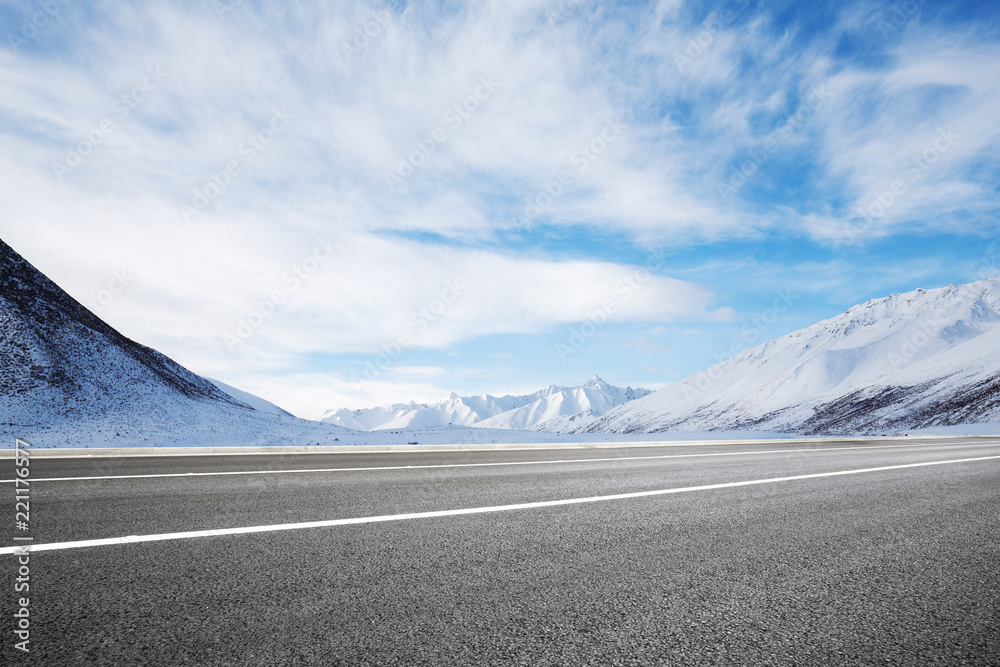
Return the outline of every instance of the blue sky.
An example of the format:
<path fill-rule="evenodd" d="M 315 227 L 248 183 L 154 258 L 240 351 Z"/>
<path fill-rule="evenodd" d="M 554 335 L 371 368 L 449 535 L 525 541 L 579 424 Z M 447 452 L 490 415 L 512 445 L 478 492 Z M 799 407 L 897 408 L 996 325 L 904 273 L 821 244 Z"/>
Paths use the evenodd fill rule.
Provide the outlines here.
<path fill-rule="evenodd" d="M 596 372 L 612 383 L 661 387 L 744 349 L 888 293 L 967 282 L 1000 273 L 997 214 L 1000 175 L 1000 19 L 988 2 L 599 2 L 587 0 L 518 0 L 490 2 L 72 2 L 0 2 L 2 238 L 119 330 L 199 372 L 261 395 L 302 416 L 316 418 L 326 409 L 460 394 L 529 392 L 548 384 L 578 384 Z"/>

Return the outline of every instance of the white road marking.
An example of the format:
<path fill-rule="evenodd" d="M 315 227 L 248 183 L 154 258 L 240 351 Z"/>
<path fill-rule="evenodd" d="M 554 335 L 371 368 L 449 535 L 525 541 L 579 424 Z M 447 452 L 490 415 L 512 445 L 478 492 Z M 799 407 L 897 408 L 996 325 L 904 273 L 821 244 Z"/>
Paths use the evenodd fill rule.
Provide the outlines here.
<path fill-rule="evenodd" d="M 31 477 L 31 482 L 43 482 L 157 478 L 281 474 L 355 472 L 400 470 L 485 467 L 605 462 L 664 459 L 752 455 L 870 449 L 928 448 L 940 446 L 941 443 L 904 445 L 856 446 L 749 451 L 615 457 L 527 461 L 391 466 L 332 468 L 321 468 L 237 471 L 195 472 L 126 475 L 118 475 L 42 478 Z M 14 479 L 6 479 L 0 483 L 14 483 Z"/>
<path fill-rule="evenodd" d="M 465 515 L 531 509 L 628 499 L 774 483 L 931 466 L 994 460 L 1000 459 L 998 455 L 992 456 L 916 463 L 752 480 L 609 495 L 484 507 L 355 518 L 219 529 L 192 531 L 63 542 L 35 544 L 29 547 L 30 553 L 89 547 L 231 535 L 284 531 L 372 523 Z M 0 547 L 0 554 L 24 553 L 21 547 Z"/>

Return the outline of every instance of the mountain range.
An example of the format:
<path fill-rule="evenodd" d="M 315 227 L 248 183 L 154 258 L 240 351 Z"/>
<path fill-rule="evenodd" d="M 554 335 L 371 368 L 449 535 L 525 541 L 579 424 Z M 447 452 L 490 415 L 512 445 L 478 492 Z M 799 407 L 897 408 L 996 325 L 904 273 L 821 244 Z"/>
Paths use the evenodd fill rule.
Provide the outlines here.
<path fill-rule="evenodd" d="M 615 387 L 595 375 L 582 385 L 574 387 L 551 386 L 528 395 L 508 395 L 497 397 L 489 395 L 459 397 L 454 391 L 448 398 L 433 404 L 409 402 L 355 410 L 343 409 L 327 410 L 320 421 L 360 430 L 385 430 L 428 427 L 448 424 L 487 428 L 550 431 L 556 432 L 565 427 L 588 424 L 611 408 L 650 394 L 651 390 Z"/>
<path fill-rule="evenodd" d="M 221 382 L 200 377 L 159 352 L 127 338 L 87 309 L 0 240 L 0 438 L 11 444 L 16 436 L 43 447 L 312 445 L 426 443 L 635 439 L 645 434 L 714 433 L 829 435 L 874 435 L 953 426 L 1000 431 L 1000 278 L 892 295 L 849 308 L 846 312 L 743 352 L 711 368 L 656 391 L 615 387 L 595 376 L 579 387 L 552 386 L 526 396 L 452 396 L 436 404 L 406 403 L 362 410 L 332 410 L 318 422 L 300 419 L 258 397 Z"/>
<path fill-rule="evenodd" d="M 967 284 L 895 294 L 849 308 L 846 312 L 745 351 L 713 367 L 642 398 L 613 409 L 593 421 L 564 430 L 571 432 L 657 433 L 673 431 L 752 430 L 807 435 L 892 434 L 901 431 L 947 426 L 1000 422 L 1000 277 Z"/>

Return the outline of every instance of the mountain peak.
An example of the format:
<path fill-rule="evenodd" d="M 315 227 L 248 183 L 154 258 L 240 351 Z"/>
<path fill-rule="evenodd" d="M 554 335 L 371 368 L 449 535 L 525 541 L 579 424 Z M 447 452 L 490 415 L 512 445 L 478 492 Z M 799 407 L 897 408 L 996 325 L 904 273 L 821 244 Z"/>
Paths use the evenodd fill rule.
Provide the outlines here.
<path fill-rule="evenodd" d="M 648 394 L 649 390 L 614 387 L 595 374 L 586 384 L 575 387 L 552 385 L 531 394 L 496 396 L 488 395 L 461 397 L 452 391 L 448 399 L 435 404 L 400 404 L 362 410 L 327 410 L 321 421 L 364 430 L 381 430 L 402 428 L 438 426 L 447 424 L 488 428 L 549 430 L 548 426 L 558 428 L 564 419 L 572 418 L 577 424 L 594 419 L 611 408 Z"/>
<path fill-rule="evenodd" d="M 933 426 L 1000 422 L 1000 283 L 996 277 L 964 285 L 918 290 L 876 299 L 851 307 L 839 315 L 744 351 L 722 363 L 673 384 L 638 401 L 621 406 L 578 430 L 624 432 L 731 430 L 760 430 L 809 435 L 838 435 L 890 433 Z"/>
<path fill-rule="evenodd" d="M 332 444 L 340 430 L 327 425 L 298 419 L 252 395 L 229 386 L 214 383 L 194 373 L 159 352 L 126 337 L 83 306 L 0 239 L 0 416 L 0 437 L 9 442 L 18 436 L 40 447 L 215 445 L 220 446 L 317 443 Z"/>
<path fill-rule="evenodd" d="M 192 373 L 158 352 L 125 337 L 74 299 L 0 239 L 0 312 L 10 333 L 0 339 L 0 357 L 4 362 L 0 378 L 0 390 L 27 395 L 34 391 L 41 402 L 55 401 L 54 406 L 90 411 L 95 397 L 104 398 L 102 405 L 118 404 L 121 408 L 139 395 L 163 391 L 192 399 L 247 407 L 208 381 Z M 88 350 L 88 355 L 78 354 L 77 350 Z"/>

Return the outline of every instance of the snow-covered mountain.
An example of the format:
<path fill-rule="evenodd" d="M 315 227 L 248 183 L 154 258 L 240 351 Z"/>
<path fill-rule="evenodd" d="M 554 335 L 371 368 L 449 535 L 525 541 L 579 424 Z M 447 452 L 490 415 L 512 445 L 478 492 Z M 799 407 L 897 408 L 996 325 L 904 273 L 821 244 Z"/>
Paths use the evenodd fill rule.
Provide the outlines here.
<path fill-rule="evenodd" d="M 347 430 L 282 414 L 254 409 L 248 402 L 262 401 L 248 394 L 237 398 L 152 349 L 128 339 L 80 304 L 0 239 L 0 435 L 7 444 L 20 437 L 37 446 L 211 445 L 334 444 Z"/>
<path fill-rule="evenodd" d="M 359 430 L 385 430 L 428 427 L 449 424 L 487 428 L 531 430 L 557 430 L 567 424 L 579 425 L 589 423 L 612 408 L 648 394 L 651 390 L 614 387 L 596 375 L 582 385 L 575 387 L 552 386 L 527 395 L 511 395 L 496 397 L 488 395 L 461 397 L 454 393 L 441 402 L 433 404 L 403 403 L 356 410 L 344 409 L 329 410 L 321 417 L 321 421 Z"/>
<path fill-rule="evenodd" d="M 210 382 L 225 393 L 241 402 L 246 404 L 258 411 L 285 416 L 292 416 L 291 414 L 273 403 L 260 397 L 227 384 L 215 379 L 206 377 L 204 378 Z"/>
<path fill-rule="evenodd" d="M 752 430 L 814 435 L 883 434 L 930 427 L 1000 422 L 1000 277 L 963 285 L 893 295 L 853 307 L 842 314 L 745 351 L 720 364 L 638 400 L 625 404 L 582 426 L 570 425 L 564 432 L 649 433 L 671 431 Z"/>

